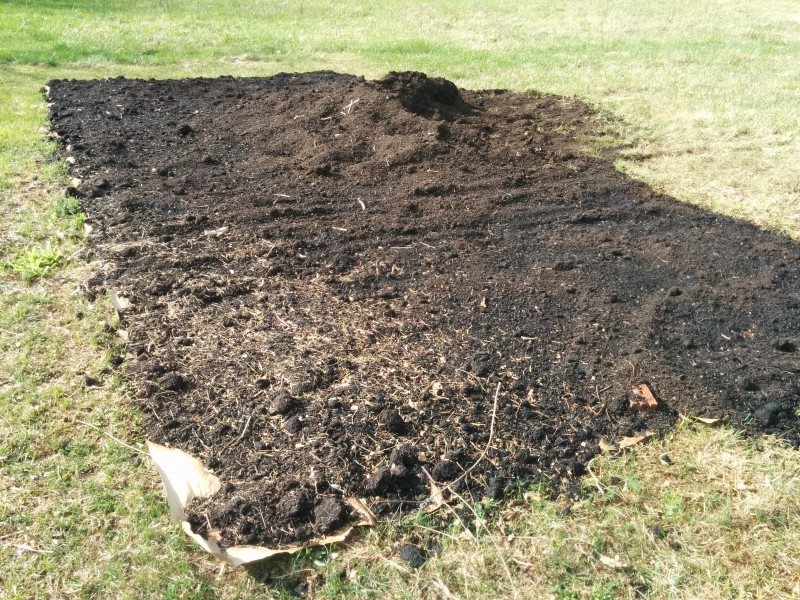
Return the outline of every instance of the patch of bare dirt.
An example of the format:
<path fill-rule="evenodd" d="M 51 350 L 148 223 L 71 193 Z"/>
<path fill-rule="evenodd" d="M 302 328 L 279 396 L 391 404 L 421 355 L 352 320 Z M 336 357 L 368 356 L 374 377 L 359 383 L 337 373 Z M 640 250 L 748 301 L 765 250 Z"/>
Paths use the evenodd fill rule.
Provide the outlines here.
<path fill-rule="evenodd" d="M 460 90 L 450 82 L 416 73 L 393 73 L 378 82 L 325 72 L 251 79 L 51 81 L 51 120 L 80 184 L 76 189 L 93 230 L 90 241 L 106 266 L 89 282 L 90 294 L 109 288 L 132 300 L 123 322 L 129 333 L 127 372 L 136 386 L 148 437 L 198 456 L 228 484 L 214 498 L 192 509 L 194 528 L 220 527 L 226 544 L 289 544 L 331 531 L 355 518 L 342 498 L 361 495 L 382 518 L 414 510 L 430 495 L 430 478 L 465 492 L 499 497 L 511 486 L 545 479 L 561 490 L 582 473 L 600 442 L 667 430 L 681 414 L 726 418 L 748 431 L 779 434 L 798 444 L 800 248 L 786 238 L 674 201 L 615 171 L 610 161 L 584 155 L 575 138 L 593 128 L 593 110 L 579 102 L 536 94 Z M 658 407 L 651 411 L 631 389 L 645 382 Z"/>

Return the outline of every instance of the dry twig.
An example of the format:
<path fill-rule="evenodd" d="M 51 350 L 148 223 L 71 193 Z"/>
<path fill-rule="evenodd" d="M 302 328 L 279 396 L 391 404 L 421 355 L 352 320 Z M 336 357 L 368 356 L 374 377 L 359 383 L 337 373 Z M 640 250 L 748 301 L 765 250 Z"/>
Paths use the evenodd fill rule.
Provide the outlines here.
<path fill-rule="evenodd" d="M 494 438 L 495 430 L 495 426 L 501 383 L 498 382 L 495 394 L 490 424 L 489 437 L 486 445 L 478 459 L 457 478 L 445 486 L 446 489 L 453 491 L 452 487 L 467 476 L 472 471 L 484 460 L 490 448 Z"/>
<path fill-rule="evenodd" d="M 140 454 L 147 455 L 147 452 L 132 446 L 124 442 L 111 434 L 92 424 L 76 418 L 76 422 L 87 426 L 92 428 L 96 430 L 118 444 Z"/>

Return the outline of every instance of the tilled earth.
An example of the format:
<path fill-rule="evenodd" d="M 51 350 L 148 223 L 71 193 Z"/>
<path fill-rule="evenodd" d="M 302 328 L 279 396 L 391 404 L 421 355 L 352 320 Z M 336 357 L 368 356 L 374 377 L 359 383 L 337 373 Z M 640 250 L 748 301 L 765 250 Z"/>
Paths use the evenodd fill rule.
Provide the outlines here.
<path fill-rule="evenodd" d="M 195 454 L 227 484 L 215 497 L 191 507 L 190 520 L 197 531 L 220 527 L 225 544 L 279 545 L 308 540 L 356 519 L 342 498 L 362 496 L 380 518 L 415 510 L 430 496 L 431 480 L 465 493 L 498 497 L 518 482 L 549 481 L 554 489 L 568 489 L 604 440 L 609 443 L 648 432 L 664 433 L 681 414 L 725 418 L 747 431 L 775 433 L 798 445 L 800 309 L 800 247 L 788 239 L 665 197 L 615 171 L 610 161 L 583 154 L 577 140 L 595 130 L 593 111 L 583 104 L 548 95 L 459 90 L 450 82 L 416 73 L 392 73 L 377 82 L 327 72 L 244 79 L 54 81 L 49 83 L 52 129 L 58 133 L 92 231 L 90 240 L 103 266 L 87 285 L 87 295 L 111 289 L 131 301 L 122 318 L 128 333 L 127 373 L 136 385 L 148 438 Z M 632 385 L 647 383 L 658 399 L 657 410 L 632 410 Z"/>

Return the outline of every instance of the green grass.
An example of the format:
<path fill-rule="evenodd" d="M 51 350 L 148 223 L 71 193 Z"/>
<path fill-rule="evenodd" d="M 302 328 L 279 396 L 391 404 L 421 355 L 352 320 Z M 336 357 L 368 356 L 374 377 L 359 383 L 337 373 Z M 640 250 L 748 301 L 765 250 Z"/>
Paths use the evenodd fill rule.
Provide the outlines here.
<path fill-rule="evenodd" d="M 350 582 L 352 597 L 371 597 L 355 586 L 359 581 L 376 589 L 372 597 L 399 596 L 398 590 L 408 589 L 408 597 L 428 597 L 443 584 L 454 597 L 518 598 L 791 598 L 800 588 L 794 566 L 800 553 L 796 546 L 800 507 L 796 494 L 800 480 L 795 453 L 768 439 L 758 446 L 726 429 L 711 429 L 685 422 L 666 440 L 621 457 L 601 457 L 592 464 L 598 483 L 590 478 L 583 483 L 589 498 L 572 506 L 569 515 L 563 513 L 566 501 L 553 502 L 545 488 L 535 488 L 493 515 L 487 530 L 478 526 L 475 540 L 456 525 L 440 538 L 445 549 L 440 556 L 431 558 L 423 570 L 412 574 L 402 571 L 396 557 L 396 546 L 414 536 L 425 539 L 430 530 L 414 521 L 369 534 L 365 543 L 341 552 L 335 566 L 345 577 L 326 582 L 321 591 Z M 609 568 L 600 558 L 617 558 L 622 568 Z M 665 467 L 658 457 L 668 449 L 673 463 Z"/>
<path fill-rule="evenodd" d="M 677 197 L 800 236 L 800 166 L 796 159 L 799 129 L 796 107 L 800 101 L 800 22 L 795 1 L 718 1 L 642 3 L 631 0 L 511 3 L 498 1 L 388 2 L 366 6 L 353 2 L 190 2 L 127 2 L 6 2 L 0 18 L 0 61 L 10 84 L 1 99 L 21 109 L 5 116 L 20 125 L 43 80 L 51 76 L 100 76 L 120 73 L 153 77 L 224 73 L 241 74 L 326 68 L 378 76 L 390 69 L 419 69 L 449 77 L 464 86 L 530 89 L 580 96 L 623 118 L 628 146 L 619 167 Z M 25 131 L 1 125 L 0 150 L 14 137 L 31 151 Z"/>
<path fill-rule="evenodd" d="M 58 267 L 64 258 L 59 251 L 53 248 L 49 243 L 43 246 L 33 247 L 25 250 L 19 253 L 14 257 L 3 264 L 4 267 L 22 275 L 23 280 L 29 283 L 46 276 Z"/>
<path fill-rule="evenodd" d="M 584 484 L 595 492 L 568 515 L 542 489 L 525 490 L 507 507 L 480 503 L 472 507 L 485 524 L 450 525 L 440 537 L 444 552 L 413 573 L 400 562 L 396 548 L 443 525 L 434 516 L 382 527 L 341 548 L 316 550 L 265 565 L 252 576 L 241 570 L 222 573 L 171 524 L 154 472 L 142 455 L 113 442 L 103 431 L 141 448 L 139 417 L 125 385 L 108 363 L 119 341 L 103 327 L 115 320 L 105 298 L 90 304 L 78 286 L 93 273 L 75 200 L 63 197 L 67 182 L 65 166 L 51 159 L 55 143 L 46 136 L 46 108 L 39 90 L 50 77 L 267 75 L 279 71 L 329 69 L 376 77 L 390 70 L 414 69 L 448 77 L 464 87 L 532 89 L 578 97 L 599 106 L 618 135 L 608 138 L 619 168 L 676 197 L 800 238 L 800 9 L 795 1 L 699 0 L 695 2 L 615 0 L 502 2 L 469 0 L 384 2 L 150 1 L 0 1 L 0 6 L 0 452 L 0 597 L 238 598 L 287 597 L 302 580 L 320 598 L 520 597 L 591 598 L 789 598 L 798 596 L 800 489 L 796 455 L 773 440 L 747 441 L 730 430 L 683 426 L 668 439 L 623 456 L 598 458 L 593 465 L 602 494 L 590 477 Z M 617 557 L 624 568 L 607 567 L 600 559 Z M 667 468 L 657 458 L 667 450 L 675 463 Z M 656 523 L 666 534 L 661 540 L 651 532 Z M 586 142 L 602 152 L 603 138 Z"/>

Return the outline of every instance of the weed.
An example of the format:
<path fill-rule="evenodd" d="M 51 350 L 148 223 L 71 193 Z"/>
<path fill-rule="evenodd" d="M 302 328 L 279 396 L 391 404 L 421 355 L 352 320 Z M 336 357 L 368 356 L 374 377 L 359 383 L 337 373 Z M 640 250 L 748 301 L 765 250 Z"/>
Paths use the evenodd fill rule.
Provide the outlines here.
<path fill-rule="evenodd" d="M 7 260 L 2 263 L 3 268 L 14 272 L 20 274 L 27 283 L 46 277 L 62 264 L 63 257 L 59 250 L 54 248 L 49 244 L 45 245 L 26 249 L 18 253 L 14 258 Z"/>

